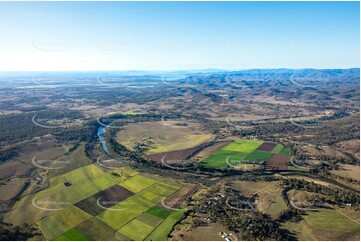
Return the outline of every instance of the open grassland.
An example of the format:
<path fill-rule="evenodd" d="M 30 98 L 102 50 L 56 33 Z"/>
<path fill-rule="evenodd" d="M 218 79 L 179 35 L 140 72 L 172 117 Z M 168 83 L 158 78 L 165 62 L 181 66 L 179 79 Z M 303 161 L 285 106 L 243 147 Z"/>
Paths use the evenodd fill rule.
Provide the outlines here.
<path fill-rule="evenodd" d="M 9 162 L 1 163 L 0 166 L 0 175 L 1 179 L 8 179 L 12 177 L 22 177 L 27 175 L 30 174 L 35 167 L 32 165 L 15 161 L 7 161 Z"/>
<path fill-rule="evenodd" d="M 274 186 L 275 186 L 276 183 L 274 182 L 258 181 L 257 182 L 253 181 L 242 181 L 234 180 L 236 181 L 232 181 L 232 188 L 236 190 L 237 191 L 241 192 L 241 194 L 247 197 L 249 197 L 256 193 L 264 191 L 270 191 L 269 189 Z"/>
<path fill-rule="evenodd" d="M 261 192 L 257 193 L 257 207 L 261 212 L 269 215 L 273 218 L 277 218 L 281 213 L 282 211 L 287 210 L 287 206 L 281 195 L 282 189 L 281 187 L 276 186 L 272 186 L 262 190 L 262 188 L 261 187 Z"/>
<path fill-rule="evenodd" d="M 78 168 L 92 164 L 92 161 L 86 156 L 85 151 L 85 143 L 81 143 L 78 148 L 70 153 L 70 154 L 60 157 L 59 160 L 63 160 L 68 162 L 67 164 L 60 169 L 56 169 L 50 170 L 50 176 L 52 177 L 63 174 Z"/>
<path fill-rule="evenodd" d="M 312 233 L 312 229 L 309 225 L 305 220 L 301 220 L 303 221 L 289 221 L 281 225 L 281 228 L 289 230 L 293 235 L 295 237 L 294 240 L 305 241 L 317 241 L 317 239 Z"/>
<path fill-rule="evenodd" d="M 16 196 L 23 190 L 25 184 L 25 180 L 23 179 L 17 179 L 19 180 L 10 181 L 3 185 L 0 185 L 0 201 L 5 201 L 15 197 Z"/>
<path fill-rule="evenodd" d="M 340 176 L 347 178 L 351 178 L 356 180 L 360 180 L 360 166 L 344 164 L 341 164 L 339 170 L 335 170 L 331 171 L 332 173 L 337 175 Z"/>
<path fill-rule="evenodd" d="M 222 224 L 218 222 L 219 223 L 211 223 L 204 226 L 200 226 L 194 227 L 187 225 L 180 225 L 182 226 L 177 225 L 177 226 L 171 235 L 173 236 L 171 240 L 174 241 L 219 241 L 223 239 L 219 233 L 221 231 L 225 231 L 225 229 Z M 176 229 L 180 229 L 179 231 Z"/>
<path fill-rule="evenodd" d="M 297 235 L 297 240 L 331 240 L 335 241 L 354 240 L 360 240 L 360 225 L 349 218 L 340 213 L 335 210 L 327 209 L 323 209 L 318 211 L 308 211 L 306 215 L 303 215 L 303 220 L 300 222 L 287 222 L 282 224 L 282 228 L 287 228 L 291 232 Z"/>
<path fill-rule="evenodd" d="M 287 210 L 287 206 L 283 199 L 280 195 L 279 195 L 275 197 L 267 211 L 271 216 L 276 218 L 277 217 L 282 213 L 280 212 Z"/>
<path fill-rule="evenodd" d="M 360 226 L 345 216 L 341 214 L 334 210 L 324 210 L 326 209 L 318 211 L 313 212 L 309 212 L 307 213 L 308 215 L 304 217 L 304 218 L 311 227 L 319 229 L 332 230 L 341 231 L 345 231 L 359 233 L 360 229 Z"/>
<path fill-rule="evenodd" d="M 44 218 L 38 222 L 39 227 L 41 231 L 47 240 L 51 240 L 55 238 L 64 233 L 75 226 L 90 218 L 91 216 L 82 210 L 74 206 L 71 205 L 51 215 Z"/>
<path fill-rule="evenodd" d="M 145 138 L 150 140 L 146 154 L 152 154 L 185 149 L 193 147 L 210 140 L 214 137 L 212 134 L 202 129 L 202 128 L 198 123 L 185 122 L 179 123 L 182 125 L 177 125 L 177 123 L 172 123 L 172 125 L 167 125 L 161 122 L 141 122 L 143 123 L 130 124 L 124 127 L 125 128 L 117 133 L 117 140 L 128 148 L 132 150 L 136 142 Z"/>

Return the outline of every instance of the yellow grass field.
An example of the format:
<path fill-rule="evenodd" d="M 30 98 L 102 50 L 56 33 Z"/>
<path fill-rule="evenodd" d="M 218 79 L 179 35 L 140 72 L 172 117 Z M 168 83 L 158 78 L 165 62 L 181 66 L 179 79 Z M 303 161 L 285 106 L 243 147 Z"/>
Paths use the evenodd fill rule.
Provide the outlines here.
<path fill-rule="evenodd" d="M 128 148 L 132 150 L 136 142 L 145 138 L 151 141 L 148 147 L 149 149 L 144 153 L 149 154 L 153 154 L 177 150 L 180 150 L 194 147 L 204 142 L 212 140 L 213 136 L 212 134 L 202 129 L 201 125 L 197 123 L 186 122 L 168 122 L 164 123 L 160 122 L 146 122 L 126 125 L 125 128 L 117 133 L 117 141 Z"/>

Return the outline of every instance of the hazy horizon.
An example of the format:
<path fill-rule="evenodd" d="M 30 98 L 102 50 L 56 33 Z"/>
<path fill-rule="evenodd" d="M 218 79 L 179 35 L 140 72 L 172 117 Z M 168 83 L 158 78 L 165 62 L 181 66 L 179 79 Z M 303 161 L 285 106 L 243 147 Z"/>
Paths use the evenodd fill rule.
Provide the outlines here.
<path fill-rule="evenodd" d="M 317 69 L 337 69 L 360 68 L 360 59 L 359 2 L 0 2 L 0 25 L 3 35 L 0 41 L 0 71 L 108 71 L 117 70 L 170 71 L 216 69 L 226 70 L 271 69 L 281 68 L 298 69 L 312 68 Z"/>

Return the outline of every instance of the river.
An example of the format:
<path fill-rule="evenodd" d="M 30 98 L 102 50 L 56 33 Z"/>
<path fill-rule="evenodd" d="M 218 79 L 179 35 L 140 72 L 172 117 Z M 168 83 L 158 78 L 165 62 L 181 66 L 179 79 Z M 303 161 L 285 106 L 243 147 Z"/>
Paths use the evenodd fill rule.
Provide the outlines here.
<path fill-rule="evenodd" d="M 98 129 L 97 136 L 98 136 L 102 146 L 102 148 L 106 154 L 110 155 L 110 153 L 108 149 L 106 144 L 106 140 L 102 137 L 102 133 L 103 134 L 106 132 L 105 127 L 101 126 Z"/>

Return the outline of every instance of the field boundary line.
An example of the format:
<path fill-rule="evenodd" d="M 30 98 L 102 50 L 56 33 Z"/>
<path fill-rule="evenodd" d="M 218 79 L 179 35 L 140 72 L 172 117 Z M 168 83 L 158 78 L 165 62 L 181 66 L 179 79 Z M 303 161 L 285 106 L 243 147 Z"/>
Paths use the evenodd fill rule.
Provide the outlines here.
<path fill-rule="evenodd" d="M 336 209 L 337 212 L 343 215 L 354 222 L 358 224 L 360 224 L 360 222 L 357 222 L 359 221 L 353 219 L 347 215 Z"/>

